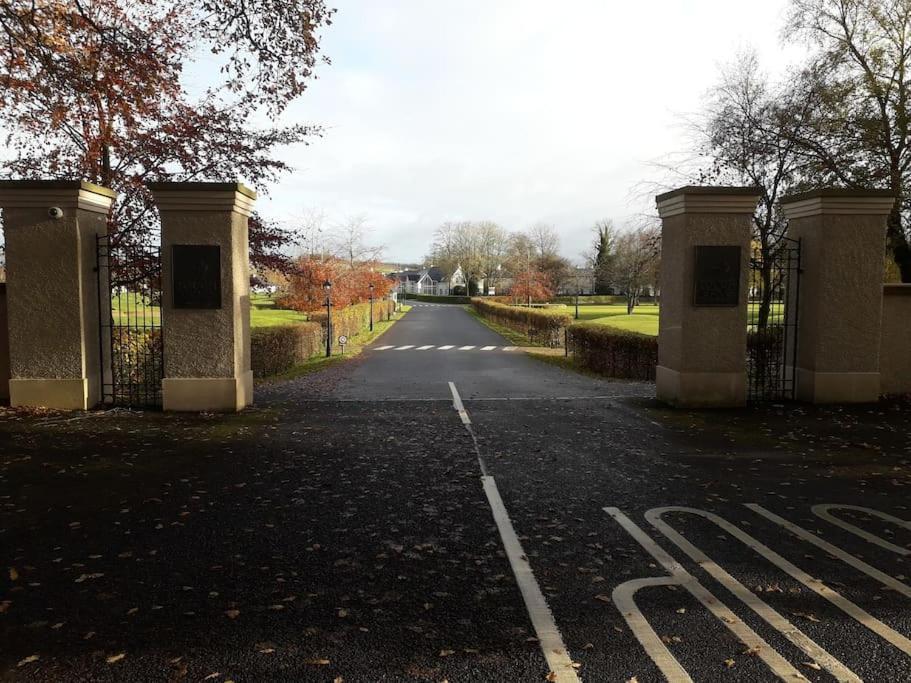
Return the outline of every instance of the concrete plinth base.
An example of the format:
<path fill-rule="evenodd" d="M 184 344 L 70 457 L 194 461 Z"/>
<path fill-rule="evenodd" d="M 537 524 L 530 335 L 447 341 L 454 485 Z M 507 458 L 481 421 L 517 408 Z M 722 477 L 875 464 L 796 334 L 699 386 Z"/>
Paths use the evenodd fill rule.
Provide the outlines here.
<path fill-rule="evenodd" d="M 251 370 L 236 378 L 164 378 L 162 386 L 163 409 L 167 411 L 190 412 L 237 412 L 251 404 L 253 395 L 253 375 Z"/>
<path fill-rule="evenodd" d="M 80 379 L 9 379 L 9 385 L 10 403 L 11 407 L 39 407 L 62 410 L 85 410 L 95 407 L 89 398 L 89 384 L 87 378 Z"/>
<path fill-rule="evenodd" d="M 663 366 L 656 366 L 656 391 L 658 399 L 678 407 L 741 407 L 746 405 L 747 389 L 747 378 L 745 372 L 679 372 Z"/>
<path fill-rule="evenodd" d="M 876 402 L 880 395 L 881 376 L 879 372 L 819 372 L 797 367 L 797 379 L 796 394 L 799 400 L 817 404 L 860 403 Z"/>

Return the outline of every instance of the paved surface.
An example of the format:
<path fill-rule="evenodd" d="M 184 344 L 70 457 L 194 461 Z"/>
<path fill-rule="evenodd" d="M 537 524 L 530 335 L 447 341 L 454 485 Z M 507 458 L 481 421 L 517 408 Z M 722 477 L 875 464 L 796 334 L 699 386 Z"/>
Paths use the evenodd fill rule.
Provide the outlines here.
<path fill-rule="evenodd" d="M 911 681 L 911 529 L 908 502 L 911 411 L 906 403 L 854 408 L 771 407 L 752 411 L 696 413 L 669 411 L 652 401 L 652 386 L 590 379 L 503 349 L 507 343 L 458 308 L 419 305 L 375 344 L 385 349 L 299 380 L 262 388 L 255 410 L 229 418 L 123 414 L 0 414 L 0 671 L 6 680 L 542 681 L 547 679 L 597 681 L 718 680 Z"/>

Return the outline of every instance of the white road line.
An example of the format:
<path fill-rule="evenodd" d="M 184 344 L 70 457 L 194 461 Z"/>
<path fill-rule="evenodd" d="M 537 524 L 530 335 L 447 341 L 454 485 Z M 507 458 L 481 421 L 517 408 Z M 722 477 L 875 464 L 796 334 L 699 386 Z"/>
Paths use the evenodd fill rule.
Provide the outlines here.
<path fill-rule="evenodd" d="M 709 519 L 793 578 L 834 605 L 872 631 L 907 654 L 911 656 L 911 640 L 895 631 L 843 596 L 827 586 L 820 580 L 810 575 L 736 526 L 710 513 L 693 508 L 674 507 L 664 508 L 661 511 L 688 512 Z"/>
<path fill-rule="evenodd" d="M 507 352 L 514 351 L 519 347 L 513 346 L 507 346 L 502 348 L 502 350 Z"/>
<path fill-rule="evenodd" d="M 635 602 L 634 595 L 640 588 L 666 586 L 676 586 L 681 583 L 677 577 L 656 577 L 634 579 L 619 585 L 613 590 L 611 598 L 617 608 L 621 613 L 634 634 L 668 681 L 684 683 L 692 682 L 692 679 L 666 646 L 651 626 Z"/>
<path fill-rule="evenodd" d="M 494 350 L 498 347 L 494 346 L 486 346 L 482 348 L 481 347 L 481 351 L 487 351 Z"/>
<path fill-rule="evenodd" d="M 849 565 L 873 578 L 889 588 L 911 599 L 911 587 L 839 548 L 831 544 L 799 526 L 794 524 L 756 504 L 746 504 L 746 507 L 781 526 L 796 536 L 812 544 Z"/>
<path fill-rule="evenodd" d="M 452 345 L 447 345 L 443 346 L 440 346 L 439 345 L 438 350 L 449 350 L 454 348 L 454 346 Z"/>
<path fill-rule="evenodd" d="M 473 345 L 468 345 L 458 348 L 462 351 L 471 350 L 475 348 L 477 348 Z"/>
<path fill-rule="evenodd" d="M 871 543 L 901 555 L 906 556 L 911 555 L 911 550 L 894 544 L 834 516 L 828 511 L 837 509 L 858 511 L 881 519 L 904 528 L 911 530 L 911 523 L 880 511 L 861 506 L 834 504 L 821 504 L 812 506 L 811 511 L 819 517 Z"/>
<path fill-rule="evenodd" d="M 406 350 L 414 348 L 414 345 L 405 345 L 403 346 L 397 347 L 395 350 L 399 351 Z"/>
<path fill-rule="evenodd" d="M 459 394 L 454 383 L 452 382 L 448 382 L 453 398 L 453 406 L 458 413 L 464 425 L 471 425 L 470 417 L 465 409 Z"/>
<path fill-rule="evenodd" d="M 426 346 L 421 346 L 416 349 L 416 350 L 421 351 L 430 349 L 434 348 L 434 345 L 424 345 Z"/>
<path fill-rule="evenodd" d="M 539 642 L 540 647 L 553 675 L 548 680 L 563 683 L 578 683 L 579 679 L 549 607 L 537 582 L 526 555 L 516 534 L 499 493 L 494 479 L 489 476 L 483 476 L 482 481 L 506 553 Z"/>
<path fill-rule="evenodd" d="M 796 627 L 784 617 L 714 562 L 662 519 L 661 515 L 667 512 L 691 511 L 683 508 L 656 508 L 645 513 L 646 520 L 685 553 L 702 568 L 788 640 L 828 671 L 839 681 L 860 683 L 862 679 Z M 710 513 L 703 513 L 706 517 L 717 524 L 720 519 Z"/>
<path fill-rule="evenodd" d="M 616 521 L 683 587 L 688 591 L 745 645 L 752 651 L 783 681 L 806 680 L 806 678 L 726 606 L 722 603 L 620 510 L 614 507 L 604 507 L 604 511 Z M 650 641 L 639 641 L 659 668 L 665 656 L 664 652 L 649 649 Z M 668 677 L 670 681 L 680 680 Z"/>
<path fill-rule="evenodd" d="M 383 346 L 375 347 L 374 350 L 379 351 L 381 351 L 391 349 L 395 347 L 392 345 L 385 345 L 387 346 Z"/>
<path fill-rule="evenodd" d="M 547 680 L 561 683 L 580 683 L 572 661 L 541 590 L 535 578 L 528 559 L 516 534 L 493 477 L 488 476 L 469 417 L 454 382 L 448 382 L 454 407 L 473 440 L 482 474 L 481 480 L 505 551 L 539 642 L 539 645 L 552 674 Z"/>

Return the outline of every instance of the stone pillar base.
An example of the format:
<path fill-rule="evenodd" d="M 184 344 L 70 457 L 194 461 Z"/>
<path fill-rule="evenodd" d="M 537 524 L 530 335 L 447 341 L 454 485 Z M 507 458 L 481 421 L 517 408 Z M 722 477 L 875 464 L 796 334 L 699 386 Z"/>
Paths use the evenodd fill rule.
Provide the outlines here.
<path fill-rule="evenodd" d="M 251 404 L 253 395 L 253 375 L 251 370 L 236 378 L 165 378 L 162 385 L 163 407 L 164 411 L 193 412 L 237 412 Z"/>
<path fill-rule="evenodd" d="M 745 372 L 680 372 L 659 365 L 656 369 L 656 388 L 657 398 L 674 406 L 699 408 L 708 407 L 741 407 L 746 405 L 747 391 L 747 378 Z"/>
<path fill-rule="evenodd" d="M 797 367 L 796 382 L 796 395 L 799 400 L 817 404 L 858 403 L 866 403 L 877 402 L 880 395 L 881 377 L 879 372 L 819 372 Z"/>
<path fill-rule="evenodd" d="M 39 407 L 62 410 L 87 410 L 94 407 L 89 401 L 89 384 L 86 378 L 77 379 L 9 379 L 10 407 Z"/>

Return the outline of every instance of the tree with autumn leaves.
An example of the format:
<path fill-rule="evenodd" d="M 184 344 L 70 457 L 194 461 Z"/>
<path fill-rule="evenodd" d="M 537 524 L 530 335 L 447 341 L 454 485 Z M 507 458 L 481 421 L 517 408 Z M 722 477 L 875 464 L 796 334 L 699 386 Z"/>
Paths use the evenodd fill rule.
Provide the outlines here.
<path fill-rule="evenodd" d="M 273 121 L 305 90 L 319 61 L 319 30 L 331 23 L 333 11 L 321 0 L 59 0 L 4 0 L 0 7 L 0 125 L 6 132 L 7 154 L 0 175 L 7 178 L 81 178 L 113 189 L 120 194 L 110 218 L 109 230 L 116 243 L 145 241 L 157 230 L 158 218 L 146 183 L 170 180 L 244 180 L 262 190 L 291 168 L 273 157 L 277 147 L 306 141 L 320 129 L 306 125 L 258 127 L 251 123 L 258 115 Z M 293 231 L 255 215 L 251 220 L 251 257 L 255 267 L 285 269 L 291 264 L 284 251 L 296 239 Z M 199 59 L 206 59 L 205 75 L 211 79 L 201 92 L 191 94 L 183 81 L 189 66 Z"/>
<path fill-rule="evenodd" d="M 371 294 L 370 285 L 373 285 L 372 295 L 376 300 L 387 297 L 393 286 L 392 281 L 376 270 L 378 264 L 371 262 L 352 262 L 333 256 L 305 256 L 296 260 L 290 275 L 286 276 L 286 283 L 276 301 L 278 306 L 303 312 L 312 312 L 324 308 L 326 303 L 326 293 L 324 286 L 326 281 L 332 282 L 331 295 L 333 306 L 339 308 L 369 301 Z"/>

